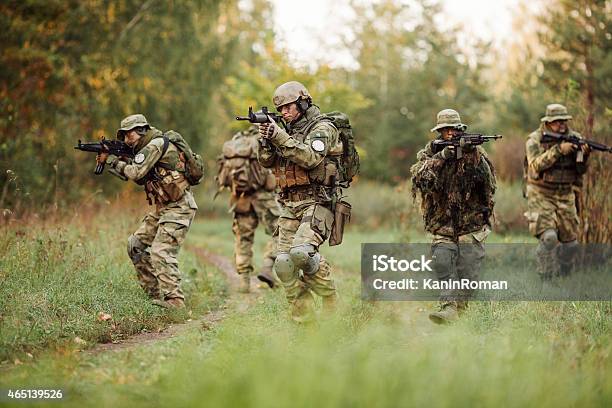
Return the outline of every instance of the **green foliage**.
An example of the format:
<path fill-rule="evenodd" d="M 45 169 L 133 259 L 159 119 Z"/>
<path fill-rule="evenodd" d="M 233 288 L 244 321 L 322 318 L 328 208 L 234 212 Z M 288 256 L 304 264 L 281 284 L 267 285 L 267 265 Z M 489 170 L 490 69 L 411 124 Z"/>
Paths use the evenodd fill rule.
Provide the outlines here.
<path fill-rule="evenodd" d="M 169 313 L 153 305 L 139 286 L 132 265 L 125 251 L 126 217 L 118 216 L 109 226 L 107 219 L 97 219 L 111 228 L 94 233 L 91 225 L 83 226 L 84 220 L 67 223 L 61 228 L 44 228 L 30 225 L 28 229 L 10 230 L 0 229 L 0 361 L 18 356 L 20 352 L 35 352 L 50 347 L 67 345 L 82 346 L 74 341 L 77 337 L 90 344 L 114 341 L 144 330 L 153 330 L 166 326 L 169 322 L 182 321 L 189 317 L 186 312 Z M 222 283 L 197 265 L 193 256 L 181 254 L 181 266 L 185 274 L 183 287 L 187 294 L 188 307 L 196 313 L 201 313 L 217 306 L 222 290 Z M 100 313 L 110 315 L 108 320 L 100 319 Z"/>
<path fill-rule="evenodd" d="M 7 187 L 0 198 L 0 207 L 14 208 L 21 202 L 63 204 L 81 196 L 82 192 L 95 186 L 93 178 L 85 176 L 93 165 L 93 157 L 77 153 L 72 148 L 77 139 L 96 139 L 104 135 L 112 138 L 122 117 L 135 112 L 145 113 L 151 123 L 162 129 L 176 129 L 188 139 L 195 149 L 204 149 L 207 145 L 206 130 L 212 121 L 208 109 L 212 97 L 228 64 L 238 36 L 235 1 L 201 0 L 192 2 L 172 1 L 158 2 L 154 1 L 68 2 L 35 0 L 26 2 L 4 2 L 0 7 L 0 20 L 4 28 L 0 37 L 4 49 L 0 57 L 0 147 L 0 186 L 8 181 L 7 169 L 20 176 L 23 185 L 22 194 L 16 194 L 15 186 Z M 111 192 L 115 185 L 101 187 Z"/>
<path fill-rule="evenodd" d="M 249 302 L 247 308 L 229 308 L 223 320 L 167 341 L 141 345 L 123 352 L 89 355 L 54 356 L 9 370 L 3 377 L 4 383 L 20 387 L 25 381 L 62 384 L 70 397 L 64 402 L 68 406 L 192 406 L 204 404 L 215 406 L 474 406 L 606 406 L 612 392 L 610 380 L 610 302 L 474 302 L 458 324 L 446 327 L 433 326 L 426 317 L 434 302 L 387 302 L 365 303 L 360 300 L 359 249 L 360 242 L 381 242 L 395 234 L 389 229 L 379 229 L 373 232 L 349 232 L 346 242 L 326 254 L 338 268 L 334 272 L 343 301 L 337 315 L 312 326 L 299 326 L 289 322 L 283 292 L 267 290 L 257 301 Z M 232 248 L 225 240 L 230 235 L 228 220 L 196 224 L 194 239 L 199 244 L 230 257 Z"/>

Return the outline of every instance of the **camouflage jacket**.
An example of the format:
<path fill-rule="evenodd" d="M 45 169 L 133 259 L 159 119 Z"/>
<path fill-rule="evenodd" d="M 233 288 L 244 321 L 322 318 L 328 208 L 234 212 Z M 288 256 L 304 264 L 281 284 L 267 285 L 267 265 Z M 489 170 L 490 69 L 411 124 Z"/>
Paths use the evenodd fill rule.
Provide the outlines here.
<path fill-rule="evenodd" d="M 486 225 L 490 225 L 490 218 L 493 214 L 496 185 L 494 169 L 485 152 L 479 145 L 474 152 L 464 152 L 464 157 L 459 160 L 444 160 L 433 154 L 431 141 L 417 155 L 417 163 L 411 167 L 413 197 L 420 193 L 422 212 L 426 230 L 432 234 L 455 237 L 481 230 Z"/>
<path fill-rule="evenodd" d="M 560 148 L 560 143 L 555 143 L 545 144 L 541 143 L 542 133 L 544 129 L 543 124 L 539 129 L 531 133 L 528 137 L 526 143 L 526 152 L 525 167 L 526 179 L 529 184 L 536 185 L 542 187 L 564 185 L 572 185 L 580 186 L 582 183 L 582 175 L 587 171 L 587 163 L 588 155 L 579 160 L 577 151 L 567 155 L 562 154 Z M 568 130 L 568 134 L 582 138 L 580 134 L 572 130 Z"/>
<path fill-rule="evenodd" d="M 164 154 L 164 143 L 163 132 L 152 127 L 139 141 L 133 150 L 136 154 L 133 160 L 118 159 L 114 156 L 109 156 L 107 163 L 121 175 L 144 186 L 151 203 L 156 202 L 162 204 L 179 200 L 189 189 L 189 184 L 184 176 L 185 168 L 184 162 L 180 159 L 179 150 L 173 143 L 169 143 Z M 190 202 L 191 208 L 198 208 L 190 194 Z"/>
<path fill-rule="evenodd" d="M 269 139 L 269 146 L 259 143 L 258 154 L 259 162 L 265 167 L 272 168 L 276 177 L 278 187 L 283 190 L 310 185 L 328 185 L 329 181 L 336 175 L 337 169 L 334 164 L 324 159 L 342 151 L 342 145 L 339 139 L 339 133 L 336 127 L 328 120 L 322 120 L 319 108 L 313 105 L 295 122 L 289 125 L 289 132 L 280 132 L 273 138 Z"/>

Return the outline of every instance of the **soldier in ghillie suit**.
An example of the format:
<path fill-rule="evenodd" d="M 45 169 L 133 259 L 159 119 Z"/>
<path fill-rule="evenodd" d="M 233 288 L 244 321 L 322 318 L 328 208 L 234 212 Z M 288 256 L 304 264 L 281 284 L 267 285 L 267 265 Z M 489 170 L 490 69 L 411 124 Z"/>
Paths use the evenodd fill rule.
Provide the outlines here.
<path fill-rule="evenodd" d="M 333 235 L 334 213 L 340 204 L 341 191 L 339 185 L 350 180 L 346 180 L 343 163 L 344 152 L 340 131 L 332 118 L 321 113 L 318 107 L 312 103 L 311 95 L 302 84 L 292 81 L 279 86 L 274 93 L 273 102 L 289 128 L 285 131 L 273 121 L 260 125 L 259 129 L 261 136 L 258 153 L 260 163 L 265 167 L 272 168 L 275 175 L 280 193 L 281 213 L 279 220 L 278 251 L 274 269 L 285 289 L 287 298 L 291 306 L 292 319 L 299 322 L 311 319 L 313 308 L 313 292 L 321 297 L 324 311 L 334 310 L 337 296 L 329 262 L 319 252 L 319 246 Z"/>
<path fill-rule="evenodd" d="M 181 275 L 178 266 L 178 253 L 195 216 L 197 207 L 186 176 L 185 156 L 170 139 L 181 138 L 175 131 L 164 132 L 150 126 L 142 114 L 134 114 L 123 119 L 116 137 L 134 149 L 135 156 L 133 161 L 102 153 L 96 158 L 100 164 L 105 162 L 113 168 L 117 174 L 144 186 L 150 204 L 155 204 L 155 210 L 148 213 L 137 230 L 128 240 L 128 253 L 135 267 L 140 284 L 156 305 L 164 307 L 179 308 L 184 307 L 184 296 L 180 287 Z"/>
<path fill-rule="evenodd" d="M 484 257 L 484 241 L 489 234 L 494 204 L 494 195 L 496 187 L 494 169 L 485 152 L 480 146 L 466 146 L 460 159 L 456 158 L 456 152 L 454 146 L 448 146 L 438 152 L 432 140 L 417 155 L 418 162 L 411 167 L 413 195 L 420 193 L 422 211 L 426 231 L 433 234 L 432 249 L 432 266 L 439 280 L 478 279 L 480 265 Z M 459 313 L 466 309 L 468 299 L 472 296 L 471 290 L 441 290 L 439 309 L 428 316 L 434 323 L 448 323 L 457 319 Z M 437 114 L 437 125 L 430 131 L 439 133 L 438 139 L 449 140 L 456 134 L 465 130 L 467 126 L 461 123 L 460 115 L 452 109 L 445 109 Z"/>
<path fill-rule="evenodd" d="M 574 144 L 567 142 L 560 142 L 541 143 L 542 136 L 546 131 L 583 138 L 578 133 L 570 129 L 567 122 L 572 119 L 565 106 L 558 104 L 549 104 L 546 109 L 546 115 L 542 117 L 540 128 L 529 135 L 526 142 L 525 174 L 526 178 L 526 195 L 528 202 L 528 210 L 525 214 L 528 220 L 530 233 L 540 240 L 536 252 L 538 263 L 538 272 L 544 281 L 559 275 L 565 276 L 571 272 L 578 248 L 577 235 L 579 222 L 576 203 L 576 193 L 582 185 L 582 177 L 587 169 L 587 160 L 591 149 L 585 144 L 579 148 Z"/>
<path fill-rule="evenodd" d="M 263 224 L 266 234 L 270 236 L 265 248 L 263 256 L 263 265 L 257 277 L 273 288 L 276 281 L 273 270 L 273 266 L 276 255 L 275 233 L 280 213 L 280 207 L 275 195 L 276 182 L 271 170 L 262 167 L 257 161 L 258 138 L 259 134 L 257 126 L 251 126 L 248 130 L 239 132 L 223 145 L 222 155 L 219 159 L 219 171 L 217 177 L 217 182 L 220 188 L 229 188 L 231 193 L 230 202 L 231 209 L 234 214 L 232 228 L 235 238 L 234 252 L 236 269 L 241 278 L 239 292 L 248 293 L 250 285 L 250 276 L 253 271 L 253 248 L 255 231 L 259 223 Z"/>

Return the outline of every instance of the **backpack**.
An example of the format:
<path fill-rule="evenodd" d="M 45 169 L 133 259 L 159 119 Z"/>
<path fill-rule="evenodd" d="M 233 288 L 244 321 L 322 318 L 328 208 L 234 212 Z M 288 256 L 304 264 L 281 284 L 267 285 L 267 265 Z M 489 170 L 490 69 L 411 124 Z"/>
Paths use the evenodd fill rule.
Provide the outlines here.
<path fill-rule="evenodd" d="M 360 166 L 359 155 L 356 149 L 355 144 L 354 135 L 347 115 L 338 111 L 334 111 L 322 115 L 322 118 L 331 121 L 338 130 L 343 146 L 343 151 L 340 162 L 340 168 L 341 184 L 344 187 L 348 187 L 353 180 L 354 177 L 358 175 Z"/>
<path fill-rule="evenodd" d="M 252 192 L 261 188 L 266 185 L 267 172 L 258 164 L 256 156 L 256 149 L 251 138 L 239 136 L 225 142 L 222 148 L 222 154 L 218 160 L 218 173 L 216 178 L 218 186 L 221 188 L 227 187 L 231 189 L 232 193 L 237 194 Z"/>
<path fill-rule="evenodd" d="M 185 177 L 190 185 L 196 185 L 200 183 L 204 174 L 204 162 L 201 156 L 193 151 L 189 145 L 182 136 L 182 135 L 175 131 L 169 130 L 163 134 L 163 137 L 176 146 L 181 156 L 185 163 Z"/>

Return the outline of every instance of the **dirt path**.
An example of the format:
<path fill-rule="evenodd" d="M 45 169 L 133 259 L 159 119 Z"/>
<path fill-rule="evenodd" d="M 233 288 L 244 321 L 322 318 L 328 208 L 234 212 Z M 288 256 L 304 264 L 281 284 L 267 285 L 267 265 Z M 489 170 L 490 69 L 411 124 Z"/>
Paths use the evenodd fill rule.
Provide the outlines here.
<path fill-rule="evenodd" d="M 238 293 L 239 278 L 237 274 L 232 261 L 228 258 L 199 247 L 192 246 L 187 248 L 196 255 L 200 262 L 211 265 L 222 271 L 229 288 L 229 295 L 220 309 L 209 312 L 198 318 L 189 320 L 183 323 L 172 324 L 158 332 L 148 332 L 134 335 L 115 343 L 101 343 L 86 352 L 93 354 L 111 351 L 119 351 L 168 339 L 175 337 L 189 330 L 209 330 L 225 318 L 229 313 L 245 311 L 265 293 L 260 287 L 259 282 L 255 278 L 251 278 L 251 294 L 242 294 Z"/>

